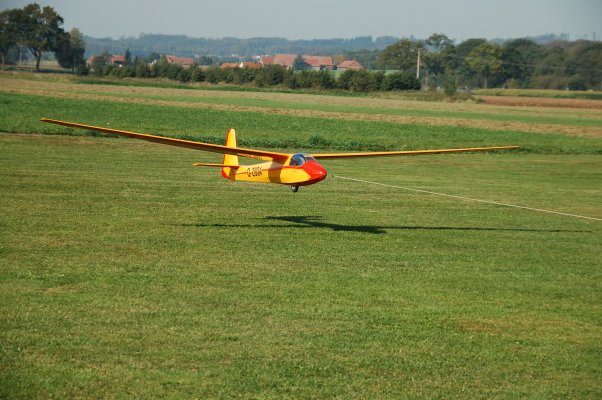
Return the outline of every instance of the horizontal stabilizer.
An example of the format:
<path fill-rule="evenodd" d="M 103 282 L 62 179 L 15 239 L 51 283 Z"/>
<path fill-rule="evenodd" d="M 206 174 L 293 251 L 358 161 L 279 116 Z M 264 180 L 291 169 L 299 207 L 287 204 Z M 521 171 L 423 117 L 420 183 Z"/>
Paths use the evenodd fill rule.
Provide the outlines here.
<path fill-rule="evenodd" d="M 239 165 L 231 165 L 221 164 L 201 163 L 196 163 L 192 165 L 194 166 L 205 167 L 210 167 L 229 168 L 238 168 L 241 166 Z"/>

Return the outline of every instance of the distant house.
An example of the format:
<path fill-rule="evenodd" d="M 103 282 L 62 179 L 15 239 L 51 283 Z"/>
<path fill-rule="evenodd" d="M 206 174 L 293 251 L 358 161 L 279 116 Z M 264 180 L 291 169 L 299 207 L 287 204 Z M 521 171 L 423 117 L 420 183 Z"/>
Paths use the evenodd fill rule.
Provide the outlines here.
<path fill-rule="evenodd" d="M 220 67 L 222 68 L 220 69 L 233 68 L 237 68 L 239 67 L 239 63 L 222 63 Z"/>
<path fill-rule="evenodd" d="M 346 60 L 348 61 L 344 61 L 337 65 L 337 70 L 341 71 L 352 70 L 358 70 L 363 69 L 363 67 L 360 63 L 355 60 Z"/>
<path fill-rule="evenodd" d="M 239 66 L 239 68 L 256 69 L 260 69 L 262 66 L 262 64 L 253 62 L 241 62 Z"/>
<path fill-rule="evenodd" d="M 125 57 L 122 55 L 111 55 L 109 60 L 109 64 L 113 65 L 122 66 L 125 64 Z"/>
<path fill-rule="evenodd" d="M 241 62 L 239 63 L 225 63 L 221 64 L 221 68 L 223 69 L 230 68 L 241 68 L 254 69 L 258 69 L 262 67 L 262 64 L 258 63 L 250 62 Z"/>
<path fill-rule="evenodd" d="M 111 65 L 122 66 L 125 64 L 125 57 L 122 55 L 111 55 L 107 57 L 107 64 Z M 96 59 L 103 56 L 97 55 L 93 56 L 92 56 L 87 59 L 87 65 L 90 66 L 94 65 Z"/>
<path fill-rule="evenodd" d="M 333 64 L 332 57 L 324 56 L 320 56 L 304 55 L 303 58 L 306 64 L 310 65 L 312 70 L 320 71 L 321 70 L 332 70 L 334 65 Z"/>
<path fill-rule="evenodd" d="M 279 65 L 286 67 L 288 69 L 292 69 L 295 60 L 297 56 L 298 55 L 292 54 L 276 54 L 273 59 L 272 64 Z"/>
<path fill-rule="evenodd" d="M 193 58 L 183 57 L 177 57 L 173 55 L 166 55 L 166 60 L 167 58 L 168 63 L 173 64 L 179 65 L 185 67 L 189 67 L 193 65 L 194 64 L 194 60 Z"/>
<path fill-rule="evenodd" d="M 304 62 L 310 66 L 312 70 L 332 70 L 334 65 L 333 64 L 332 57 L 322 56 L 302 55 Z M 298 55 L 292 54 L 276 54 L 273 59 L 272 64 L 282 65 L 288 69 L 293 68 L 294 63 Z M 263 61 L 266 57 L 261 59 L 265 66 L 265 61 Z"/>
<path fill-rule="evenodd" d="M 260 59 L 260 64 L 264 66 L 274 64 L 274 58 L 276 57 L 270 56 L 262 56 Z"/>

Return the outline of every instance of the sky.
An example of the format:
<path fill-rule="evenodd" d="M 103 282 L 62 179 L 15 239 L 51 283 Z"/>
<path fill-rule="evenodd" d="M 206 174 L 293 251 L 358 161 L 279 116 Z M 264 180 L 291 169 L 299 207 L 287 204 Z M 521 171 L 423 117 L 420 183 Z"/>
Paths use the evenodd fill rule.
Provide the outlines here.
<path fill-rule="evenodd" d="M 295 1 L 273 0 L 92 0 L 54 0 L 36 2 L 42 6 L 50 5 L 64 18 L 66 31 L 76 26 L 86 35 L 94 37 L 136 37 L 142 33 L 180 34 L 198 38 L 222 38 L 281 37 L 289 39 L 312 39 L 351 38 L 359 36 L 385 36 L 426 38 L 433 33 L 443 33 L 457 41 L 473 38 L 516 38 L 553 33 L 568 33 L 571 40 L 583 38 L 602 40 L 602 0 L 430 0 L 426 1 L 384 0 L 299 0 Z M 36 0 L 0 0 L 0 9 L 21 8 Z"/>

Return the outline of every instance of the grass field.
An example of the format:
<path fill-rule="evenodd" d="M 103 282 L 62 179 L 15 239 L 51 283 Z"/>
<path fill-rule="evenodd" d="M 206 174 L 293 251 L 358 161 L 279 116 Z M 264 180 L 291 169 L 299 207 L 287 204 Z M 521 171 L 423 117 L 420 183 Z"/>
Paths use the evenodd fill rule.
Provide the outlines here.
<path fill-rule="evenodd" d="M 400 189 L 406 187 L 602 218 L 602 137 L 593 123 L 589 135 L 538 132 L 539 120 L 521 120 L 530 130 L 503 130 L 497 125 L 472 126 L 411 124 L 371 120 L 365 110 L 391 109 L 379 99 L 318 99 L 340 108 L 335 115 L 316 116 L 299 113 L 299 105 L 316 98 L 266 94 L 248 109 L 192 107 L 169 100 L 170 92 L 152 93 L 166 103 L 138 94 L 126 101 L 104 87 L 111 96 L 76 98 L 93 88 L 82 84 L 80 91 L 57 84 L 62 93 L 23 93 L 0 85 L 0 296 L 0 398 L 388 398 L 599 398 L 602 394 L 602 275 L 602 222 L 430 195 Z M 326 181 L 292 194 L 286 186 L 234 183 L 222 179 L 214 169 L 191 168 L 193 162 L 217 162 L 215 155 L 137 141 L 92 136 L 37 122 L 43 116 L 176 136 L 222 141 L 227 127 L 236 127 L 242 143 L 289 149 L 299 146 L 320 149 L 424 148 L 471 145 L 517 144 L 525 147 L 518 153 L 441 155 L 400 159 L 323 162 L 331 175 Z M 432 117 L 468 106 L 481 115 L 507 113 L 505 107 L 448 104 L 432 106 Z M 578 130 L 575 119 L 600 120 L 599 111 L 563 110 L 560 124 Z M 517 108 L 506 115 L 545 115 L 545 108 Z M 392 185 L 398 188 L 342 180 L 337 175 Z M 232 92 L 229 106 L 241 101 L 243 95 Z M 184 92 L 185 102 L 197 103 L 193 93 Z M 428 108 L 409 101 L 405 110 Z"/>

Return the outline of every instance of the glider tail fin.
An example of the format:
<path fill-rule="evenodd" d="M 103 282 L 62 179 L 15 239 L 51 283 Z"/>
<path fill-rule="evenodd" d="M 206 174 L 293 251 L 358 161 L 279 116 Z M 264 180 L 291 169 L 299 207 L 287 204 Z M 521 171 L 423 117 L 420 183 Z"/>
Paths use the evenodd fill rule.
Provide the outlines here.
<path fill-rule="evenodd" d="M 237 146 L 236 139 L 236 134 L 234 129 L 230 128 L 227 132 L 226 139 L 226 146 L 234 148 Z M 238 156 L 234 155 L 224 154 L 223 163 L 225 165 L 238 165 Z M 234 168 L 228 167 L 222 167 L 222 177 L 229 179 L 232 171 L 233 175 L 236 172 L 231 170 Z"/>

